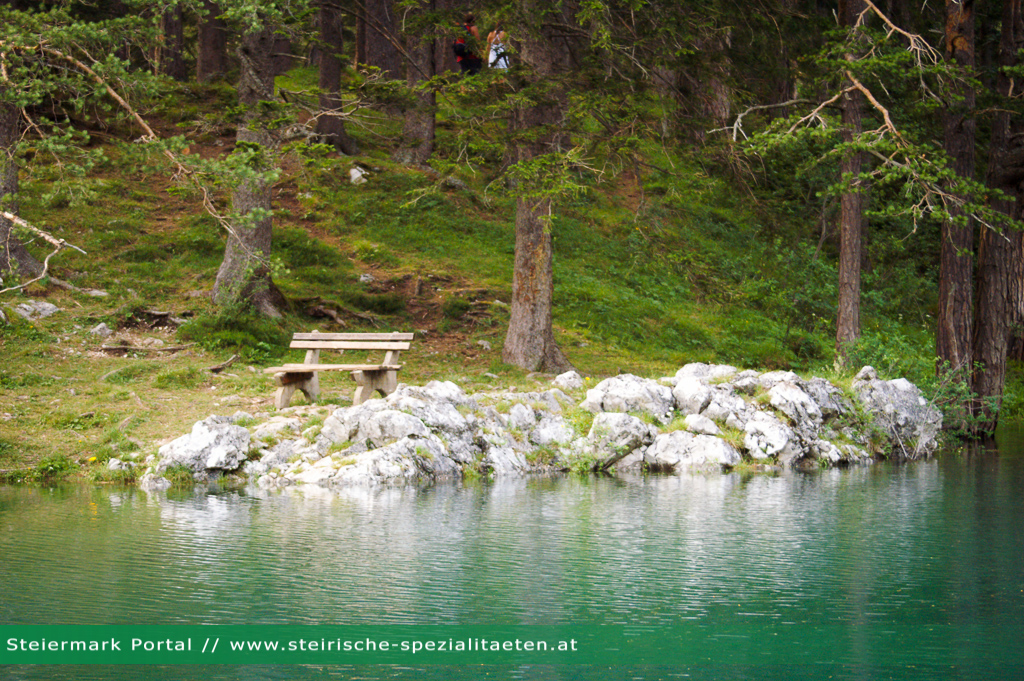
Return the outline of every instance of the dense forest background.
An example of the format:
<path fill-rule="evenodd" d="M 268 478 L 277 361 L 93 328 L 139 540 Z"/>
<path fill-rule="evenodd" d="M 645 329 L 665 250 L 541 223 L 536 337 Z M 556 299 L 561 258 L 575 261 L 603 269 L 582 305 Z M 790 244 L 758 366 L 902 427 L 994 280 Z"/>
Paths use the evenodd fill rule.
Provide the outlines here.
<path fill-rule="evenodd" d="M 118 325 L 144 308 L 187 299 L 199 314 L 178 330 L 179 338 L 269 361 L 290 329 L 318 322 L 349 326 L 426 326 L 500 346 L 501 364 L 546 373 L 583 365 L 609 373 L 641 358 L 666 362 L 720 361 L 755 367 L 851 373 L 865 363 L 925 385 L 946 410 L 948 427 L 967 434 L 990 433 L 1000 417 L 1020 415 L 1018 364 L 1024 354 L 1024 247 L 1018 227 L 1024 167 L 1016 75 L 1024 29 L 1019 3 L 762 0 L 758 2 L 366 0 L 275 1 L 112 1 L 0 3 L 0 288 L 6 298 L 101 289 L 131 303 L 105 303 Z M 484 55 L 489 31 L 504 29 L 510 67 L 463 76 L 452 45 L 460 37 Z M 463 28 L 465 14 L 474 13 L 480 39 Z M 7 341 L 26 333 L 8 318 Z"/>

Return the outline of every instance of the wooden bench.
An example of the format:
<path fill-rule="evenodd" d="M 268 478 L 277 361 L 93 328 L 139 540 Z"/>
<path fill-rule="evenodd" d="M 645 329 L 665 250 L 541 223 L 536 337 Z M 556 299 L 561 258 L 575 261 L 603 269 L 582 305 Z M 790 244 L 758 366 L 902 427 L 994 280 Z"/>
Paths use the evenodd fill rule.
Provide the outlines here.
<path fill-rule="evenodd" d="M 325 371 L 349 371 L 357 384 L 353 397 L 353 406 L 368 400 L 376 390 L 386 397 L 397 388 L 397 372 L 402 368 L 399 362 L 400 352 L 410 348 L 414 333 L 319 333 L 315 331 L 311 333 L 295 333 L 290 348 L 307 350 L 303 363 L 286 364 L 265 369 L 265 373 L 272 374 L 278 386 L 275 397 L 275 405 L 277 409 L 287 408 L 295 391 L 300 389 L 311 403 L 319 396 L 319 384 L 318 373 Z M 384 351 L 384 360 L 379 364 L 332 364 L 320 363 L 320 350 L 347 351 Z"/>

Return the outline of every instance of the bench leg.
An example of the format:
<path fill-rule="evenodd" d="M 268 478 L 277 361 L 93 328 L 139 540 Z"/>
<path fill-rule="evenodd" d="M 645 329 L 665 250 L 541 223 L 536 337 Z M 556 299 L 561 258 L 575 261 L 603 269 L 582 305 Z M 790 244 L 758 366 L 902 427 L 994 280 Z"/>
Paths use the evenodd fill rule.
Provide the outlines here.
<path fill-rule="evenodd" d="M 372 370 L 370 371 L 355 371 L 351 374 L 357 385 L 353 397 L 353 405 L 361 404 L 372 397 L 375 390 L 385 397 L 397 389 L 397 372 L 393 370 Z"/>
<path fill-rule="evenodd" d="M 276 390 L 275 397 L 275 408 L 279 410 L 284 409 L 288 407 L 293 394 L 296 388 L 296 384 L 290 384 L 288 385 L 281 386 Z"/>
<path fill-rule="evenodd" d="M 312 404 L 317 400 L 319 393 L 319 381 L 317 372 L 302 374 L 275 374 L 275 380 L 279 386 L 275 394 L 275 406 L 278 410 L 287 408 L 296 389 L 301 390 Z"/>
<path fill-rule="evenodd" d="M 310 404 L 315 403 L 318 399 L 320 390 L 319 385 L 319 374 L 314 372 L 312 378 L 311 378 L 304 382 L 297 384 L 297 387 L 303 392 Z"/>

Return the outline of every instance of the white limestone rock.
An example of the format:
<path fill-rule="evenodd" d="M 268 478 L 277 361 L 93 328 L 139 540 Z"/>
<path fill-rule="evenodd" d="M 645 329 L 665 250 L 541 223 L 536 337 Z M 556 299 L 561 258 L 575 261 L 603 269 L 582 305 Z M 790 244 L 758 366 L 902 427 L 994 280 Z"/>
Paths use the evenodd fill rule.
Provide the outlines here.
<path fill-rule="evenodd" d="M 107 338 L 114 334 L 114 331 L 106 324 L 101 322 L 91 329 L 89 331 L 90 334 L 103 338 Z"/>
<path fill-rule="evenodd" d="M 675 404 L 671 389 L 653 380 L 640 378 L 629 373 L 606 379 L 587 392 L 586 398 L 579 406 L 594 413 L 602 412 L 645 412 L 666 423 L 670 420 Z"/>
<path fill-rule="evenodd" d="M 557 376 L 552 383 L 558 388 L 565 390 L 576 390 L 584 387 L 584 379 L 575 371 L 569 371 Z"/>
<path fill-rule="evenodd" d="M 681 376 L 677 375 L 677 381 L 672 391 L 676 407 L 682 414 L 698 414 L 706 408 L 711 401 L 712 390 L 706 383 L 696 376 L 688 375 Z"/>
<path fill-rule="evenodd" d="M 741 454 L 730 445 L 720 438 L 706 435 L 695 435 L 686 431 L 675 431 L 670 433 L 658 435 L 645 453 L 645 460 L 652 469 L 679 473 L 696 470 L 718 470 L 738 464 L 741 460 Z"/>
<path fill-rule="evenodd" d="M 772 386 L 769 391 L 770 401 L 771 406 L 783 413 L 794 423 L 815 429 L 822 425 L 822 413 L 816 402 L 807 393 L 794 383 L 787 381 L 781 381 Z"/>
<path fill-rule="evenodd" d="M 748 420 L 745 427 L 744 445 L 748 453 L 753 459 L 762 460 L 771 457 L 776 457 L 780 463 L 787 464 L 799 458 L 803 453 L 793 429 L 786 425 L 770 414 L 758 411 Z"/>
<path fill-rule="evenodd" d="M 889 454 L 897 459 L 917 460 L 931 455 L 938 447 L 938 436 L 942 426 L 942 413 L 925 399 L 918 388 L 904 378 L 884 382 L 876 378 L 859 378 L 853 382 L 853 389 L 877 423 L 885 429 L 891 441 Z M 873 369 L 865 366 L 857 377 L 875 375 Z"/>
<path fill-rule="evenodd" d="M 676 380 L 686 377 L 694 377 L 703 380 L 708 383 L 721 381 L 729 378 L 736 374 L 738 370 L 737 368 L 729 365 L 711 365 L 703 363 L 692 363 L 686 365 L 678 370 L 675 376 Z"/>
<path fill-rule="evenodd" d="M 622 413 L 601 413 L 596 415 L 586 439 L 596 454 L 600 457 L 598 468 L 603 469 L 616 465 L 620 460 L 642 447 L 652 442 L 657 431 L 637 417 Z"/>
<path fill-rule="evenodd" d="M 48 317 L 60 312 L 60 308 L 46 301 L 34 300 L 16 305 L 14 308 L 15 313 L 27 320 L 32 321 Z"/>
<path fill-rule="evenodd" d="M 537 421 L 536 414 L 532 408 L 520 403 L 515 403 L 510 409 L 507 416 L 509 427 L 526 432 L 530 432 L 536 424 Z"/>
<path fill-rule="evenodd" d="M 375 446 L 380 447 L 404 438 L 424 438 L 430 435 L 430 431 L 422 421 L 414 416 L 397 410 L 385 409 L 374 414 L 361 425 L 358 431 L 357 440 L 367 440 Z"/>
<path fill-rule="evenodd" d="M 561 416 L 545 414 L 536 425 L 529 437 L 531 443 L 542 447 L 556 445 L 565 445 L 569 443 L 575 438 L 576 434 L 574 430 Z"/>
<path fill-rule="evenodd" d="M 229 471 L 238 469 L 246 458 L 250 447 L 250 434 L 246 428 L 230 423 L 230 418 L 214 416 L 194 424 L 191 432 L 159 448 L 158 455 L 157 473 L 161 473 L 169 467 L 176 464 L 186 465 L 196 475 L 210 470 Z"/>
<path fill-rule="evenodd" d="M 688 431 L 700 434 L 715 436 L 720 434 L 721 430 L 711 419 L 699 414 L 690 414 L 683 420 Z"/>

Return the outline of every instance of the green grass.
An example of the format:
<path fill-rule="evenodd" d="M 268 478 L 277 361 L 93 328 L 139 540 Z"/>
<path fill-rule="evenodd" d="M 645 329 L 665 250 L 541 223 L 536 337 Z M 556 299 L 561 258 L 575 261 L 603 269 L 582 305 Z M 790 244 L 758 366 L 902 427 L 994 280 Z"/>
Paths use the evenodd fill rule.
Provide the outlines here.
<path fill-rule="evenodd" d="M 111 296 L 97 299 L 40 283 L 0 299 L 12 323 L 0 327 L 5 362 L 0 374 L 0 467 L 32 466 L 56 450 L 75 462 L 114 456 L 138 439 L 143 455 L 211 413 L 269 410 L 274 386 L 261 370 L 276 362 L 301 360 L 303 352 L 286 349 L 293 331 L 428 330 L 403 357 L 402 382 L 454 379 L 468 389 L 540 385 L 525 372 L 501 363 L 501 344 L 509 321 L 515 241 L 515 202 L 498 176 L 505 150 L 491 141 L 467 162 L 460 159 L 460 124 L 441 108 L 434 176 L 389 160 L 400 123 L 377 110 L 366 112 L 366 128 L 352 127 L 364 152 L 352 159 L 316 147 L 288 153 L 275 193 L 274 279 L 292 304 L 281 321 L 259 318 L 242 309 L 216 310 L 209 299 L 225 243 L 225 232 L 201 208 L 196 196 L 171 186 L 168 169 L 125 162 L 142 151 L 104 146 L 109 161 L 78 182 L 81 198 L 50 199 L 52 181 L 26 175 L 18 198 L 23 216 L 87 252 L 65 250 L 51 262 L 57 275 L 79 287 L 105 289 Z M 686 362 L 723 362 L 746 368 L 828 373 L 833 363 L 836 247 L 829 242 L 817 253 L 816 215 L 757 191 L 740 191 L 734 177 L 679 148 L 639 142 L 635 153 L 670 172 L 643 170 L 640 176 L 579 177 L 587 192 L 557 203 L 551 225 L 554 253 L 554 337 L 590 385 L 621 371 L 646 376 L 669 375 Z M 876 239 L 870 247 L 875 269 L 865 279 L 862 340 L 854 350 L 856 363 L 872 363 L 884 377 L 904 376 L 927 387 L 933 372 L 934 273 L 922 266 L 932 247 L 906 240 Z M 188 85 L 153 104 L 169 123 L 206 130 L 196 137 L 205 154 L 225 153 L 212 140 L 227 138 L 234 123 L 222 115 L 233 103 L 231 87 Z M 132 342 L 154 339 L 188 346 L 177 353 L 137 352 L 135 357 L 108 357 L 88 330 L 102 320 Z M 61 314 L 29 324 L 9 311 L 28 297 L 45 298 L 61 307 Z M 1011 363 L 1005 405 L 1009 417 L 1024 415 L 1024 369 Z M 353 383 L 346 375 L 322 375 L 322 400 L 345 404 Z M 151 328 L 145 310 L 169 310 L 188 321 L 174 333 Z M 278 80 L 278 86 L 295 92 L 315 85 L 314 70 L 303 67 Z M 371 169 L 366 185 L 352 186 L 346 178 L 354 162 Z M 577 431 L 585 435 L 593 415 L 569 412 Z M 205 371 L 234 354 L 241 359 L 219 375 Z M 914 291 L 914 311 L 901 318 L 906 291 Z M 456 190 L 439 181 L 453 173 L 468 187 Z M 230 200 L 224 191 L 214 198 L 222 209 Z M 410 294 L 410 281 L 423 283 L 419 295 Z M 481 339 L 493 344 L 490 352 L 475 345 Z"/>

